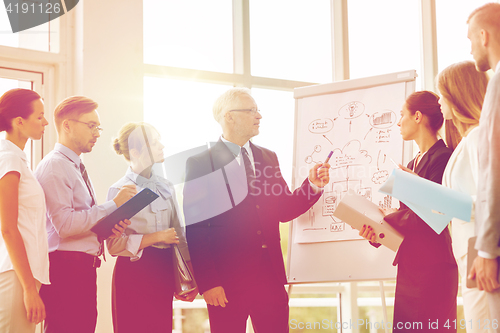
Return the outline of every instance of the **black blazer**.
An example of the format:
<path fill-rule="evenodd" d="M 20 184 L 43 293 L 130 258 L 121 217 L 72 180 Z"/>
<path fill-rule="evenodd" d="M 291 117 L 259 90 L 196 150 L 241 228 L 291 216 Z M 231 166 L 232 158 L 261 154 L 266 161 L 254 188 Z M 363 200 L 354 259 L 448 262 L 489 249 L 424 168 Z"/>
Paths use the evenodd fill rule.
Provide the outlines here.
<path fill-rule="evenodd" d="M 421 218 L 405 205 L 402 202 L 398 211 L 385 217 L 385 220 L 401 232 L 405 237 L 398 251 L 394 264 L 395 266 L 399 260 L 406 260 L 410 261 L 417 267 L 428 267 L 429 265 L 446 263 L 455 264 L 455 260 L 452 252 L 451 243 L 451 239 L 448 228 L 444 229 L 440 235 L 436 234 Z M 414 171 L 421 177 L 432 181 L 441 184 L 444 170 L 452 152 L 451 149 L 447 148 L 443 140 L 439 140 L 432 146 L 422 158 Z M 408 168 L 413 169 L 415 159 L 408 163 Z M 408 191 L 413 190 L 409 187 Z"/>
<path fill-rule="evenodd" d="M 218 286 L 237 289 L 244 284 L 251 283 L 256 277 L 256 268 L 261 263 L 263 251 L 268 252 L 273 268 L 271 273 L 282 284 L 287 283 L 280 244 L 279 223 L 289 221 L 306 212 L 321 196 L 313 191 L 307 179 L 292 194 L 281 174 L 278 161 L 274 152 L 250 143 L 255 163 L 255 194 L 241 196 L 247 189 L 246 177 L 242 182 L 234 176 L 241 168 L 234 159 L 234 155 L 220 139 L 211 149 L 188 159 L 183 203 L 186 222 L 186 232 L 193 269 L 200 293 Z"/>

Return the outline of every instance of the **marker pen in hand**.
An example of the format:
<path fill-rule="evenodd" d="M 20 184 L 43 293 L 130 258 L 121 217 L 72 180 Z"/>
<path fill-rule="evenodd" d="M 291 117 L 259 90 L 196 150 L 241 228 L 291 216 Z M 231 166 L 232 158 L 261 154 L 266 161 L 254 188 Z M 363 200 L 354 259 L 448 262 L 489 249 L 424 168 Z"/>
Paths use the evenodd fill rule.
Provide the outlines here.
<path fill-rule="evenodd" d="M 390 157 L 391 162 L 395 165 L 397 169 L 401 169 L 399 165 L 391 158 Z"/>
<path fill-rule="evenodd" d="M 333 150 L 332 152 L 331 150 L 327 157 L 324 163 L 322 164 L 324 164 L 328 163 L 330 159 L 333 154 Z"/>
<path fill-rule="evenodd" d="M 330 159 L 333 154 L 333 151 L 330 151 L 330 152 L 325 160 L 325 163 L 324 161 L 323 165 L 329 162 Z M 323 166 L 319 167 L 322 168 L 326 168 Z M 319 175 L 319 168 L 317 171 Z"/>

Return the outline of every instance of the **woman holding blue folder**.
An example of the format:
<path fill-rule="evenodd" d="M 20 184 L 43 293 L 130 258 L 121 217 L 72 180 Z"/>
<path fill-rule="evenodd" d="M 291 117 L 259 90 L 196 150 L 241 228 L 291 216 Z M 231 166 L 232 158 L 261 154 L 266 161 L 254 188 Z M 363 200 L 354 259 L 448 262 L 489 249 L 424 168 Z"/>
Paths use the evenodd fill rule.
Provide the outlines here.
<path fill-rule="evenodd" d="M 478 156 L 479 120 L 488 81 L 487 74 L 477 71 L 473 61 L 465 61 L 448 66 L 438 76 L 437 86 L 441 95 L 440 102 L 444 117 L 451 120 L 457 129 L 460 136 L 458 145 L 454 150 L 443 174 L 443 185 L 460 192 L 471 195 L 475 202 L 476 197 L 478 173 Z M 467 288 L 466 284 L 467 278 L 467 264 L 468 238 L 475 236 L 475 224 L 473 211 L 470 223 L 454 218 L 451 224 L 451 231 L 453 242 L 453 251 L 458 264 L 461 277 L 461 287 L 465 320 L 459 327 L 465 328 L 468 333 L 488 332 L 487 325 L 492 333 L 493 331 L 486 321 L 492 319 L 490 315 L 486 293 L 476 288 Z M 448 128 L 446 128 L 448 138 Z"/>
<path fill-rule="evenodd" d="M 108 197 L 113 197 L 124 184 L 134 184 L 138 191 L 144 188 L 148 188 L 160 196 L 129 220 L 131 224 L 121 238 L 106 240 L 110 254 L 119 256 L 115 265 L 112 294 L 113 304 L 112 308 L 114 332 L 125 333 L 147 332 L 151 333 L 170 332 L 172 328 L 172 304 L 174 293 L 174 275 L 173 244 L 177 244 L 184 258 L 189 262 L 189 254 L 183 228 L 180 223 L 178 209 L 173 185 L 164 178 L 155 173 L 153 164 L 163 162 L 163 148 L 158 131 L 152 126 L 146 123 L 128 123 L 122 127 L 113 145 L 116 152 L 123 155 L 130 165 L 124 177 L 109 188 Z M 198 292 L 196 289 L 183 296 L 176 295 L 176 298 L 186 301 L 193 301 Z"/>
<path fill-rule="evenodd" d="M 439 236 L 419 217 L 402 202 L 399 209 L 384 210 L 385 220 L 405 236 L 393 262 L 398 268 L 394 309 L 393 332 L 407 331 L 415 323 L 422 323 L 421 332 L 455 332 L 457 309 L 456 299 L 458 287 L 458 272 L 451 246 L 451 238 L 447 228 Z M 403 139 L 407 141 L 414 139 L 420 150 L 416 157 L 408 163 L 407 169 L 400 164 L 401 169 L 437 183 L 441 183 L 444 170 L 452 151 L 447 148 L 443 140 L 438 139 L 438 131 L 444 122 L 437 95 L 429 91 L 420 91 L 410 95 L 403 106 L 398 124 Z M 361 230 L 359 234 L 375 244 L 378 238 L 369 227 Z"/>

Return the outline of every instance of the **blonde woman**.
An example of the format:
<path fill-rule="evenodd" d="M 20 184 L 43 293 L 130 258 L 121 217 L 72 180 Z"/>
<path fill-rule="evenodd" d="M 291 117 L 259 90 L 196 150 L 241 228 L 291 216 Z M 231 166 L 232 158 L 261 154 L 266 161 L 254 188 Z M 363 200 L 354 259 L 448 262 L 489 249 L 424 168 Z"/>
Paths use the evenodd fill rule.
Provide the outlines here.
<path fill-rule="evenodd" d="M 474 61 L 465 61 L 448 66 L 438 75 L 437 86 L 441 96 L 439 101 L 445 118 L 452 121 L 461 137 L 461 141 L 455 149 L 446 167 L 443 177 L 443 185 L 458 191 L 471 195 L 475 202 L 478 176 L 478 129 L 480 114 L 486 90 L 488 79 L 485 73 L 476 71 Z M 467 273 L 467 253 L 468 239 L 475 235 L 474 212 L 470 223 L 454 218 L 451 225 L 453 251 L 458 264 L 461 280 L 461 285 L 466 329 L 468 333 L 485 332 L 485 320 L 492 319 L 489 313 L 486 295 L 485 291 L 466 287 Z"/>
<path fill-rule="evenodd" d="M 173 257 L 171 244 L 177 244 L 185 259 L 190 260 L 183 228 L 180 223 L 174 189 L 171 183 L 153 172 L 153 164 L 164 161 L 163 148 L 158 131 L 151 125 L 144 123 L 128 123 L 121 128 L 119 135 L 114 141 L 113 147 L 117 153 L 123 155 L 130 165 L 125 175 L 109 189 L 108 197 L 112 198 L 124 184 L 134 184 L 139 192 L 142 188 L 148 188 L 161 196 L 130 219 L 131 224 L 125 232 L 124 237 L 113 239 L 108 239 L 107 243 L 110 254 L 119 256 L 115 267 L 113 278 L 113 313 L 114 331 L 121 333 L 128 332 L 132 333 L 141 332 L 156 333 L 172 331 L 172 304 L 174 293 Z M 197 289 L 183 297 L 175 295 L 181 300 L 192 301 L 198 293 Z"/>
<path fill-rule="evenodd" d="M 43 190 L 28 167 L 26 155 L 23 151 L 28 139 L 37 140 L 41 138 L 48 123 L 44 116 L 44 105 L 40 97 L 36 92 L 25 89 L 12 89 L 0 96 L 0 131 L 6 131 L 6 139 L 0 140 L 0 222 L 1 226 L 0 249 L 0 332 L 35 332 L 35 325 L 45 319 L 45 306 L 39 295 L 40 284 L 49 284 L 49 267 L 47 234 L 45 228 L 45 199 Z"/>

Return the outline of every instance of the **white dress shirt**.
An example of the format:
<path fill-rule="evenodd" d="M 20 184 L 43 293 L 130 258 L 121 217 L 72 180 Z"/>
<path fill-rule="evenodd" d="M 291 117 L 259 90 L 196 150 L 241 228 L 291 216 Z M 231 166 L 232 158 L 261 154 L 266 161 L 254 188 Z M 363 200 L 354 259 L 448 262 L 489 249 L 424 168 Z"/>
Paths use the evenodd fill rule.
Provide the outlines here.
<path fill-rule="evenodd" d="M 479 127 L 474 127 L 461 141 L 455 149 L 448 162 L 443 175 L 443 180 L 442 184 L 452 189 L 472 196 L 474 206 L 475 205 L 477 194 L 478 168 L 478 149 Z M 453 217 L 451 231 L 453 240 L 452 244 L 455 257 L 459 259 L 467 254 L 468 238 L 475 236 L 475 213 L 473 208 L 472 212 L 471 221 L 467 222 Z"/>
<path fill-rule="evenodd" d="M 49 279 L 49 267 L 47 233 L 45 228 L 46 220 L 45 215 L 46 211 L 44 193 L 40 185 L 28 167 L 28 162 L 25 153 L 17 146 L 9 140 L 0 140 L 0 178 L 2 178 L 8 173 L 14 171 L 20 174 L 19 184 L 18 213 L 18 228 L 22 238 L 27 255 L 29 264 L 34 278 L 43 284 L 50 284 Z M 2 237 L 0 237 L 0 273 L 14 269 Z"/>
<path fill-rule="evenodd" d="M 239 146 L 227 140 L 223 137 L 221 135 L 221 140 L 226 144 L 235 157 L 235 158 L 239 165 L 241 165 L 243 160 L 242 159 L 242 150 L 241 148 L 245 148 L 247 152 L 253 169 L 255 174 L 255 163 L 252 150 L 250 146 L 250 141 L 248 141 L 238 150 L 238 152 L 234 151 L 233 147 Z"/>
<path fill-rule="evenodd" d="M 49 247 L 49 253 L 58 250 L 83 252 L 94 256 L 98 256 L 100 245 L 97 235 L 90 230 L 99 220 L 113 212 L 117 207 L 112 199 L 103 204 L 91 206 L 92 198 L 80 170 L 80 157 L 70 149 L 61 144 L 57 143 L 54 149 L 44 157 L 35 171 L 35 175 L 45 192 L 47 208 L 47 228 Z"/>
<path fill-rule="evenodd" d="M 235 159 L 238 163 L 240 166 L 242 162 L 242 156 L 241 149 L 237 152 L 234 151 L 234 147 L 239 146 L 227 140 L 222 136 L 221 135 L 221 140 L 227 145 L 229 150 L 232 152 L 235 157 Z M 247 141 L 241 148 L 245 148 L 248 153 L 251 164 L 255 175 L 255 162 L 252 150 L 250 145 L 250 141 Z M 322 192 L 323 188 L 318 187 L 318 186 L 311 182 L 309 178 L 308 177 L 309 184 L 316 194 Z"/>
<path fill-rule="evenodd" d="M 125 231 L 121 238 L 113 238 L 107 240 L 108 249 L 110 254 L 114 255 L 131 257 L 131 261 L 139 260 L 142 256 L 143 250 L 139 250 L 143 235 L 165 230 L 172 227 L 175 229 L 180 242 L 178 245 L 186 262 L 190 260 L 184 229 L 181 224 L 173 185 L 164 178 L 158 176 L 153 172 L 149 179 L 143 177 L 133 172 L 129 166 L 125 176 L 109 188 L 108 195 L 108 199 L 113 198 L 118 192 L 121 187 L 127 184 L 134 184 L 138 192 L 147 187 L 160 196 L 146 207 L 140 211 L 130 219 L 131 224 Z M 158 243 L 152 246 L 159 248 L 170 248 L 169 244 Z"/>

